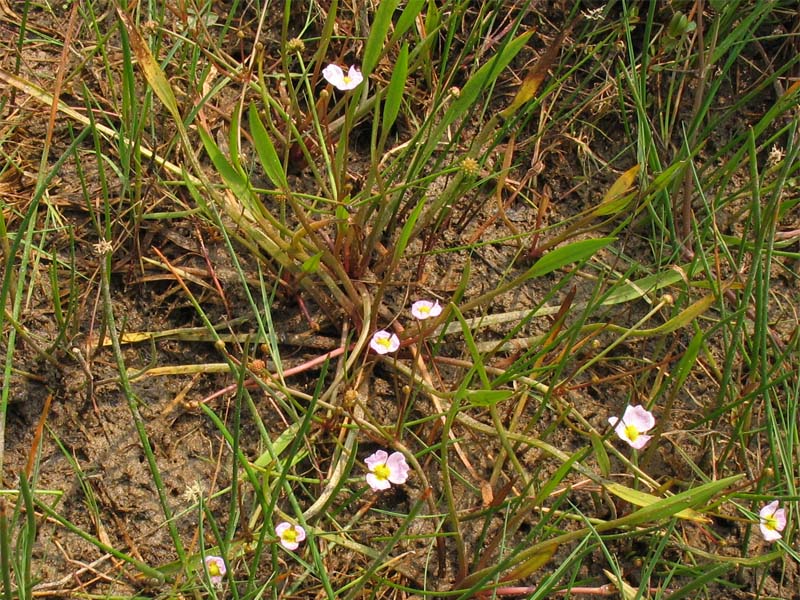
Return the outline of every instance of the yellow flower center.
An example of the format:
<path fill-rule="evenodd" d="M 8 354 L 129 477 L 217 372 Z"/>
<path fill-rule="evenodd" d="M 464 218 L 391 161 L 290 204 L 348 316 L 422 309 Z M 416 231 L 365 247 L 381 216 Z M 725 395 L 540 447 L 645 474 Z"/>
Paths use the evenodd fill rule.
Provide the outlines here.
<path fill-rule="evenodd" d="M 208 574 L 213 577 L 221 576 L 221 571 L 217 562 L 216 561 L 212 561 L 207 564 Z"/>
<path fill-rule="evenodd" d="M 773 531 L 777 531 L 777 525 L 778 527 L 777 519 L 772 515 L 762 517 L 763 521 L 763 525 L 768 529 Z"/>
<path fill-rule="evenodd" d="M 391 472 L 390 468 L 385 464 L 380 464 L 374 468 L 373 472 L 377 479 L 382 480 L 387 480 Z"/>
<path fill-rule="evenodd" d="M 291 543 L 296 541 L 297 537 L 297 532 L 294 527 L 290 527 L 283 532 L 281 537 L 285 541 Z"/>
<path fill-rule="evenodd" d="M 418 308 L 418 312 L 421 314 L 426 315 L 430 313 L 431 307 L 422 305 Z"/>
<path fill-rule="evenodd" d="M 343 81 L 345 84 L 349 84 L 351 80 L 348 74 L 343 76 Z"/>
<path fill-rule="evenodd" d="M 627 436 L 631 441 L 635 441 L 639 437 L 640 433 L 637 428 L 633 425 L 625 425 L 625 432 Z"/>
<path fill-rule="evenodd" d="M 391 338 L 387 337 L 382 337 L 375 340 L 380 345 L 386 348 L 390 348 L 391 346 Z"/>

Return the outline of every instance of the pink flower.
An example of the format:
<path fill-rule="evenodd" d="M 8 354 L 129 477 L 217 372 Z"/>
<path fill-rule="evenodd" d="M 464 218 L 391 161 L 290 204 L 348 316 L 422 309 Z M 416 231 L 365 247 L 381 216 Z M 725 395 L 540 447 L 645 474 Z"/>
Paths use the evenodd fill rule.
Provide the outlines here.
<path fill-rule="evenodd" d="M 326 81 L 342 91 L 351 90 L 357 87 L 363 80 L 363 74 L 354 66 L 350 66 L 347 74 L 345 74 L 342 68 L 334 64 L 330 64 L 323 69 L 322 74 Z"/>
<path fill-rule="evenodd" d="M 398 452 L 394 452 L 389 456 L 386 451 L 379 450 L 364 460 L 370 471 L 366 476 L 366 481 L 373 490 L 382 490 L 389 489 L 392 484 L 400 485 L 407 481 L 410 469 L 402 453 Z"/>
<path fill-rule="evenodd" d="M 615 416 L 608 419 L 610 424 L 615 427 L 617 435 L 635 449 L 642 449 L 652 437 L 644 434 L 655 426 L 655 419 L 653 414 L 640 405 L 636 406 L 627 406 L 621 420 Z"/>
<path fill-rule="evenodd" d="M 787 524 L 786 511 L 782 508 L 778 508 L 779 504 L 779 500 L 774 501 L 762 507 L 759 513 L 759 525 L 763 538 L 767 541 L 776 541 L 782 537 L 781 533 Z"/>
<path fill-rule="evenodd" d="M 418 300 L 412 304 L 411 312 L 414 317 L 419 320 L 423 320 L 440 315 L 442 311 L 442 306 L 438 304 L 438 300 L 434 302 L 427 300 Z"/>
<path fill-rule="evenodd" d="M 374 333 L 370 342 L 370 347 L 379 354 L 385 354 L 397 351 L 400 345 L 400 341 L 396 334 L 388 332 L 384 330 L 379 330 Z"/>
<path fill-rule="evenodd" d="M 204 562 L 211 582 L 214 586 L 218 586 L 222 583 L 223 577 L 227 571 L 223 557 L 209 555 L 205 557 Z"/>
<path fill-rule="evenodd" d="M 282 546 L 288 550 L 294 551 L 299 547 L 299 543 L 306 539 L 306 534 L 304 528 L 299 525 L 293 525 L 287 522 L 282 522 L 275 527 L 275 532 Z"/>

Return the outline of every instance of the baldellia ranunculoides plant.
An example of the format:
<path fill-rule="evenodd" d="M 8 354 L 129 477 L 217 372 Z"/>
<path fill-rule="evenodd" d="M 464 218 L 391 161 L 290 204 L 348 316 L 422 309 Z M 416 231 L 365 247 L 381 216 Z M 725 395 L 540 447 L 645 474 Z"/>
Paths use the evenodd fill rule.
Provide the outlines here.
<path fill-rule="evenodd" d="M 396 16 L 397 2 L 380 2 L 362 53 L 342 59 L 329 51 L 328 38 L 312 43 L 295 38 L 285 44 L 281 69 L 266 73 L 263 64 L 232 115 L 226 153 L 222 151 L 219 134 L 204 127 L 202 117 L 197 128 L 205 150 L 225 187 L 212 187 L 210 200 L 189 180 L 187 185 L 203 208 L 280 279 L 282 288 L 297 296 L 309 298 L 336 325 L 344 319 L 359 328 L 375 328 L 386 287 L 397 278 L 398 267 L 410 268 L 408 245 L 422 241 L 422 247 L 430 246 L 457 202 L 478 182 L 474 171 L 461 167 L 468 162 L 479 166 L 508 135 L 507 125 L 532 100 L 535 90 L 526 82 L 505 112 L 495 113 L 469 148 L 461 148 L 452 133 L 484 109 L 487 93 L 533 35 L 516 22 L 497 45 L 497 51 L 473 71 L 457 93 L 444 83 L 430 92 L 419 86 L 429 40 L 412 49 L 402 38 L 422 9 L 423 3 L 411 2 Z M 607 238 L 581 241 L 570 250 L 543 263 L 521 280 L 585 259 L 612 240 Z M 425 95 L 432 106 L 422 121 L 415 116 L 400 138 L 394 127 L 404 108 L 412 105 L 417 96 Z M 370 296 L 371 323 L 364 323 L 363 294 Z M 540 256 L 553 249 L 555 244 L 539 246 Z M 348 52 L 360 46 L 343 41 Z M 337 17 L 332 10 L 327 24 Z"/>

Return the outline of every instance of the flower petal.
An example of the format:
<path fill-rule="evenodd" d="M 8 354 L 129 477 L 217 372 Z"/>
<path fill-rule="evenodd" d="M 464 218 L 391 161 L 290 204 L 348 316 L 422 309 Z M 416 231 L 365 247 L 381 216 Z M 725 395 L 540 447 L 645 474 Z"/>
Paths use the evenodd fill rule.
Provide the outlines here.
<path fill-rule="evenodd" d="M 652 436 L 641 434 L 634 440 L 628 440 L 629 445 L 637 450 L 643 448 L 652 437 Z"/>
<path fill-rule="evenodd" d="M 348 72 L 348 80 L 344 82 L 346 86 L 342 89 L 350 90 L 355 88 L 363 82 L 363 74 L 359 71 L 355 65 L 351 65 Z"/>
<path fill-rule="evenodd" d="M 643 432 L 647 431 L 655 426 L 655 419 L 652 413 L 648 411 L 641 405 L 635 406 L 628 406 L 625 411 L 623 416 L 623 420 L 626 424 L 635 426 L 638 431 Z"/>
<path fill-rule="evenodd" d="M 382 490 L 389 489 L 391 486 L 389 480 L 384 479 L 380 479 L 373 473 L 371 472 L 366 475 L 366 480 L 369 486 L 374 490 Z"/>
<path fill-rule="evenodd" d="M 410 469 L 402 453 L 398 452 L 394 452 L 389 457 L 386 463 L 390 470 L 390 474 L 388 478 L 391 483 L 398 484 L 403 484 L 407 481 Z"/>
<path fill-rule="evenodd" d="M 616 422 L 611 424 L 614 425 L 615 432 L 619 438 L 627 442 L 627 443 L 631 443 L 631 438 L 629 437 L 627 429 L 625 424 L 622 420 L 614 418 Z M 611 421 L 611 419 L 608 420 Z"/>
<path fill-rule="evenodd" d="M 372 470 L 379 465 L 386 463 L 388 458 L 388 453 L 383 450 L 378 450 L 373 454 L 365 459 L 365 463 L 371 471 Z"/>
<path fill-rule="evenodd" d="M 344 72 L 337 64 L 329 64 L 323 69 L 322 74 L 326 81 L 339 89 L 344 83 Z"/>
<path fill-rule="evenodd" d="M 778 500 L 774 500 L 761 508 L 758 515 L 762 518 L 772 517 L 776 512 L 778 510 L 779 502 Z"/>
<path fill-rule="evenodd" d="M 768 528 L 764 523 L 760 523 L 760 528 L 762 536 L 767 542 L 775 541 L 782 538 L 781 533 L 775 529 Z"/>
<path fill-rule="evenodd" d="M 787 521 L 786 510 L 782 508 L 775 511 L 774 515 L 775 521 L 775 527 L 777 531 L 781 531 L 786 528 Z"/>
<path fill-rule="evenodd" d="M 294 527 L 297 534 L 296 539 L 297 542 L 301 542 L 305 540 L 306 538 L 306 533 L 303 527 L 299 525 L 295 525 Z"/>

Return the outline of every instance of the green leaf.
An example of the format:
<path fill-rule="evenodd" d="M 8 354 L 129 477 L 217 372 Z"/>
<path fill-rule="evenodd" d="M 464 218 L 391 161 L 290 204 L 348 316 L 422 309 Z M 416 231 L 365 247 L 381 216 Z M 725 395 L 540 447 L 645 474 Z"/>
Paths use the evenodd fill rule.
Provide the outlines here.
<path fill-rule="evenodd" d="M 612 494 L 636 506 L 645 507 L 653 505 L 663 500 L 662 498 L 612 482 L 602 484 Z M 712 521 L 700 513 L 694 510 L 688 508 L 675 513 L 675 517 L 700 523 L 708 523 Z"/>
<path fill-rule="evenodd" d="M 232 165 L 237 171 L 242 172 L 240 157 L 240 147 L 239 143 L 240 139 L 241 117 L 241 105 L 237 102 L 230 120 L 229 141 L 228 139 L 230 160 Z"/>
<path fill-rule="evenodd" d="M 320 251 L 307 259 L 302 263 L 301 268 L 303 272 L 310 273 L 314 273 L 318 271 L 322 256 L 323 256 L 323 252 Z"/>
<path fill-rule="evenodd" d="M 121 8 L 117 6 L 117 12 L 128 35 L 134 55 L 146 79 L 156 94 L 175 120 L 182 124 L 182 118 L 179 112 L 175 95 L 162 69 L 153 56 L 149 47 L 129 15 Z"/>
<path fill-rule="evenodd" d="M 427 0 L 409 0 L 405 8 L 398 19 L 393 33 L 391 38 L 391 42 L 394 42 L 400 38 L 413 24 L 421 11 Z"/>
<path fill-rule="evenodd" d="M 535 63 L 533 67 L 526 76 L 519 88 L 512 102 L 507 108 L 499 113 L 504 119 L 508 119 L 522 106 L 533 98 L 544 80 L 553 63 L 559 55 L 562 42 L 571 29 L 569 25 L 551 42 Z"/>
<path fill-rule="evenodd" d="M 738 474 L 727 478 L 710 482 L 666 498 L 658 498 L 656 502 L 650 503 L 631 514 L 613 521 L 606 522 L 603 527 L 597 526 L 598 531 L 605 531 L 613 527 L 627 527 L 636 526 L 645 523 L 668 518 L 681 514 L 688 509 L 704 505 L 714 496 L 744 477 L 744 474 Z"/>
<path fill-rule="evenodd" d="M 703 345 L 705 337 L 703 331 L 697 331 L 690 342 L 683 356 L 674 371 L 672 384 L 673 390 L 678 390 L 682 387 L 688 376 L 691 372 L 695 365 L 698 354 Z"/>
<path fill-rule="evenodd" d="M 635 588 L 617 576 L 609 570 L 603 569 L 604 573 L 609 580 L 617 589 L 622 599 L 623 600 L 635 600 L 639 595 L 639 590 Z"/>
<path fill-rule="evenodd" d="M 524 562 L 514 569 L 511 576 L 510 575 L 502 581 L 511 581 L 528 577 L 543 567 L 551 559 L 557 548 L 557 544 L 544 547 L 538 552 L 527 558 Z"/>
<path fill-rule="evenodd" d="M 473 362 L 473 366 L 463 380 L 466 381 L 471 377 L 471 373 L 477 373 L 481 379 L 484 389 L 491 389 L 491 383 L 483 363 L 483 359 L 476 344 L 469 325 L 458 307 L 451 303 L 452 311 L 455 316 L 460 322 L 466 345 L 471 355 Z"/>
<path fill-rule="evenodd" d="M 297 436 L 301 423 L 297 422 L 292 424 L 273 442 L 270 450 L 265 452 L 254 461 L 253 465 L 260 468 L 267 467 L 273 460 L 272 451 L 274 454 L 274 458 L 278 458 L 291 444 Z"/>
<path fill-rule="evenodd" d="M 534 31 L 530 31 L 521 35 L 507 44 L 494 57 L 490 59 L 471 76 L 463 87 L 458 97 L 450 106 L 443 117 L 437 131 L 442 131 L 451 124 L 459 117 L 463 116 L 474 103 L 481 92 L 491 85 L 494 81 L 526 44 Z M 434 139 L 439 140 L 438 135 Z"/>
<path fill-rule="evenodd" d="M 669 600 L 679 600 L 686 597 L 693 598 L 702 597 L 706 595 L 702 590 L 707 583 L 723 575 L 728 571 L 738 566 L 737 563 L 728 562 L 712 566 L 707 564 L 702 572 L 693 577 L 689 583 L 669 594 Z"/>
<path fill-rule="evenodd" d="M 391 25 L 391 18 L 398 4 L 398 0 L 381 0 L 375 15 L 366 44 L 362 64 L 362 71 L 365 78 L 369 75 L 377 64 L 382 51 L 386 46 L 385 42 L 387 34 Z"/>
<path fill-rule="evenodd" d="M 278 155 L 266 129 L 259 117 L 256 109 L 254 105 L 250 105 L 249 110 L 249 123 L 251 135 L 262 165 L 267 176 L 271 180 L 272 184 L 282 190 L 288 189 L 288 183 L 282 163 Z"/>
<path fill-rule="evenodd" d="M 601 202 L 592 212 L 592 216 L 605 216 L 615 214 L 624 210 L 631 200 L 636 195 L 628 193 L 635 181 L 641 167 L 637 164 L 623 173 L 611 186 L 604 196 Z"/>
<path fill-rule="evenodd" d="M 676 267 L 662 272 L 653 274 L 632 282 L 627 280 L 609 294 L 603 301 L 603 305 L 612 305 L 638 299 L 644 296 L 648 293 L 654 292 L 660 289 L 679 282 L 684 278 L 684 274 Z"/>
<path fill-rule="evenodd" d="M 490 390 L 482 389 L 480 390 L 464 390 L 461 395 L 460 400 L 465 400 L 474 406 L 487 407 L 506 400 L 514 394 L 514 390 Z"/>
<path fill-rule="evenodd" d="M 197 129 L 207 153 L 225 183 L 232 192 L 240 199 L 248 199 L 252 196 L 247 179 L 229 163 L 209 134 L 199 125 Z"/>
<path fill-rule="evenodd" d="M 396 261 L 400 259 L 404 254 L 416 223 L 426 204 L 425 200 L 421 199 L 417 204 L 410 214 L 401 232 L 394 249 L 394 260 Z"/>
<path fill-rule="evenodd" d="M 677 315 L 658 327 L 643 331 L 649 334 L 661 334 L 670 333 L 688 325 L 712 306 L 716 299 L 715 294 L 709 294 L 692 304 Z"/>
<path fill-rule="evenodd" d="M 590 258 L 598 251 L 614 241 L 617 238 L 608 237 L 604 238 L 592 239 L 578 241 L 565 246 L 562 246 L 551 251 L 539 259 L 534 264 L 528 271 L 526 275 L 530 278 L 542 276 L 572 263 L 581 262 Z"/>
<path fill-rule="evenodd" d="M 386 92 L 385 103 L 382 121 L 382 137 L 385 137 L 395 121 L 399 111 L 404 91 L 408 68 L 408 45 L 404 43 L 397 58 L 390 82 Z"/>
<path fill-rule="evenodd" d="M 598 465 L 600 473 L 605 477 L 609 477 L 611 469 L 610 461 L 601 437 L 595 432 L 591 432 L 590 435 L 592 446 Z"/>

